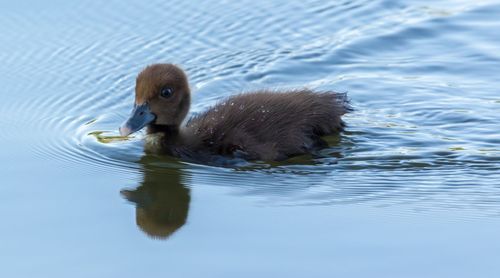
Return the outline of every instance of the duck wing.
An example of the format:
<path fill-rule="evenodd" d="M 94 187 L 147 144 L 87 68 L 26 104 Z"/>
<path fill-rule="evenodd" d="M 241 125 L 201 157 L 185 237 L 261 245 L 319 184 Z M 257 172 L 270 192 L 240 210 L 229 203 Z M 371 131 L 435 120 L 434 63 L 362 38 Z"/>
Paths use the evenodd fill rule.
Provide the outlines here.
<path fill-rule="evenodd" d="M 186 129 L 203 143 L 204 147 L 210 148 L 214 153 L 226 155 L 231 154 L 245 154 L 249 159 L 270 160 L 281 160 L 293 155 L 306 153 L 319 147 L 324 147 L 326 143 L 320 137 L 341 131 L 345 125 L 340 117 L 351 110 L 345 93 L 327 92 L 315 92 L 308 90 L 297 90 L 284 92 L 262 91 L 237 95 L 217 104 L 203 113 L 192 118 L 188 123 Z"/>

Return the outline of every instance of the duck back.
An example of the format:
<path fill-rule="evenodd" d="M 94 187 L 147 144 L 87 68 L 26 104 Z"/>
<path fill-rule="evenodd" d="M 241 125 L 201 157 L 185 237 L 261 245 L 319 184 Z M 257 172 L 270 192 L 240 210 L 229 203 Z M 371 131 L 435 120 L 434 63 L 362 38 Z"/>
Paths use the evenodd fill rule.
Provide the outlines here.
<path fill-rule="evenodd" d="M 346 94 L 331 92 L 315 92 L 308 90 L 298 90 L 279 93 L 271 91 L 262 91 L 237 95 L 224 100 L 203 113 L 195 116 L 189 120 L 184 131 L 185 135 L 192 138 L 196 138 L 200 148 L 214 154 L 239 156 L 253 160 L 282 160 L 294 155 L 303 154 L 328 145 L 320 137 L 341 131 L 344 125 L 341 116 L 350 110 L 347 99 Z"/>

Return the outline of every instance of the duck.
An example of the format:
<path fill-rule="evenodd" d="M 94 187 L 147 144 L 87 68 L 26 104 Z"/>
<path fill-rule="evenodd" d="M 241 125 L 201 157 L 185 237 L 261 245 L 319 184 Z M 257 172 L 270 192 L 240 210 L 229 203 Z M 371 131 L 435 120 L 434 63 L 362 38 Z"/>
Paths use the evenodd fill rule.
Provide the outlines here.
<path fill-rule="evenodd" d="M 148 65 L 136 77 L 134 107 L 130 116 L 119 128 L 120 136 L 127 136 L 146 127 L 145 148 L 146 153 L 174 156 L 183 159 L 204 161 L 214 157 L 238 158 L 250 161 L 282 161 L 294 156 L 311 153 L 329 146 L 322 137 L 341 132 L 345 126 L 342 116 L 352 110 L 346 94 L 329 91 L 314 91 L 309 89 L 277 90 L 261 90 L 237 94 L 217 102 L 204 112 L 196 114 L 186 121 L 191 102 L 191 93 L 186 73 L 177 65 L 166 63 Z"/>

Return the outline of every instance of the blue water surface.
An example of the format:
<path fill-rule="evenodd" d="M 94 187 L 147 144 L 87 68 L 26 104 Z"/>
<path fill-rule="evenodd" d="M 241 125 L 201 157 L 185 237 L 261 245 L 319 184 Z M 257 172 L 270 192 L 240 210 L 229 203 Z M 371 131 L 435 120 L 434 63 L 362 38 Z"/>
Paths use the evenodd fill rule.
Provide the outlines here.
<path fill-rule="evenodd" d="M 94 1 L 20 1 L 0 3 L 0 170 L 2 181 L 0 187 L 0 277 L 459 277 L 499 277 L 500 223 L 500 1 L 279 1 Z M 263 162 L 235 167 L 200 165 L 171 158 L 144 154 L 142 133 L 127 141 L 116 140 L 117 129 L 132 109 L 135 77 L 146 65 L 159 62 L 177 63 L 188 73 L 193 94 L 191 113 L 196 114 L 232 94 L 265 88 L 277 89 L 304 88 L 348 92 L 354 111 L 344 118 L 348 126 L 342 135 L 327 137 L 330 147 L 322 151 L 323 158 L 304 156 L 280 163 Z"/>

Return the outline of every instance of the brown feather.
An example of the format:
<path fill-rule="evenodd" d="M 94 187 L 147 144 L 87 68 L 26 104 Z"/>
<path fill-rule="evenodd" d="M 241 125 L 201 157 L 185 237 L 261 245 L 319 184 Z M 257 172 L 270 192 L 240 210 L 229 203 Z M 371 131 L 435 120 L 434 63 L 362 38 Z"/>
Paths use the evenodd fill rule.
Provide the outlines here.
<path fill-rule="evenodd" d="M 216 156 L 242 157 L 251 160 L 282 160 L 295 155 L 307 153 L 328 145 L 320 137 L 341 131 L 344 125 L 340 117 L 351 110 L 345 94 L 332 92 L 315 92 L 306 89 L 281 92 L 266 90 L 232 96 L 189 120 L 185 127 L 179 127 L 190 106 L 190 94 L 187 78 L 181 69 L 171 64 L 157 64 L 149 66 L 138 75 L 136 86 L 136 104 L 147 103 L 156 117 L 155 121 L 148 125 L 148 134 L 155 134 L 154 138 L 161 141 L 145 145 L 147 150 L 169 154 L 187 159 L 207 161 Z M 159 98 L 159 90 L 164 86 L 169 86 L 175 89 L 175 95 L 168 99 Z"/>
<path fill-rule="evenodd" d="M 237 95 L 219 103 L 205 112 L 191 119 L 188 123 L 184 134 L 198 138 L 205 148 L 209 148 L 213 154 L 231 155 L 237 150 L 246 155 L 247 159 L 272 160 L 281 160 L 297 154 L 303 154 L 320 147 L 324 147 L 325 143 L 320 137 L 342 131 L 343 123 L 340 117 L 349 110 L 345 94 L 341 94 L 329 92 L 315 93 L 309 90 L 297 90 L 285 92 L 262 91 Z"/>

